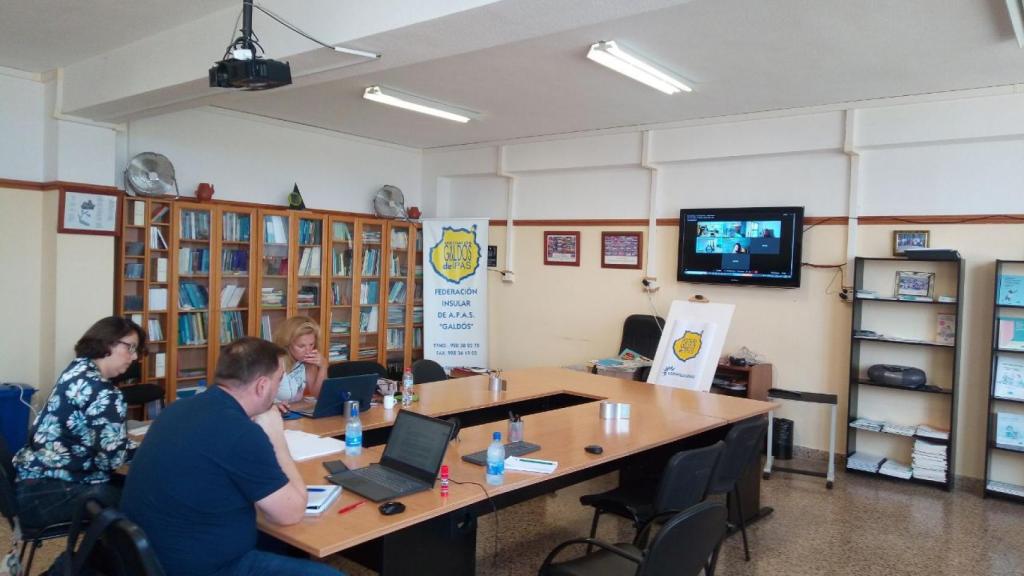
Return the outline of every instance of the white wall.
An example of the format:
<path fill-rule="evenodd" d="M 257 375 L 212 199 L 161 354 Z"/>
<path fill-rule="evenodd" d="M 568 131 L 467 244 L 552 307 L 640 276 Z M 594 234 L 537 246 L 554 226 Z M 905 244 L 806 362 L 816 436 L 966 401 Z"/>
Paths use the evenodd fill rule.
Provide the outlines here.
<path fill-rule="evenodd" d="M 420 189 L 420 154 L 418 150 L 373 142 L 369 140 L 208 108 L 203 108 L 139 120 L 129 124 L 128 157 L 144 151 L 158 152 L 167 156 L 175 166 L 180 192 L 183 196 L 193 196 L 198 182 L 210 182 L 216 189 L 215 199 L 244 201 L 284 206 L 296 182 L 308 208 L 315 208 L 372 213 L 372 200 L 377 190 L 385 184 L 397 185 L 404 192 L 407 206 L 422 205 Z"/>
<path fill-rule="evenodd" d="M 16 75 L 0 67 L 0 99 L 3 103 L 0 107 L 0 178 L 35 181 L 42 181 L 44 177 L 44 85 L 21 74 Z"/>

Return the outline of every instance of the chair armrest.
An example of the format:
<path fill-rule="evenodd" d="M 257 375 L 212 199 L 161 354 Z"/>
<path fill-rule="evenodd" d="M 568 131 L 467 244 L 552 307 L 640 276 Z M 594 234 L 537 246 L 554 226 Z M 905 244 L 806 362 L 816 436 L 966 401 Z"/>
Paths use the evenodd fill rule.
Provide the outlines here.
<path fill-rule="evenodd" d="M 683 511 L 674 509 L 672 510 L 667 510 L 656 515 L 649 519 L 637 532 L 633 544 L 641 548 L 646 548 L 646 540 L 649 532 L 652 526 L 663 523 L 672 517 Z"/>
<path fill-rule="evenodd" d="M 545 559 L 538 573 L 543 574 L 545 570 L 562 550 L 573 545 L 592 545 L 617 555 L 633 562 L 639 565 L 644 559 L 639 556 L 598 539 L 588 538 L 578 538 L 565 541 L 555 547 Z"/>
<path fill-rule="evenodd" d="M 633 519 L 635 523 L 639 523 L 640 519 L 637 510 L 631 506 L 617 498 L 600 494 L 595 495 L 588 495 L 580 497 L 581 504 L 593 507 L 601 511 L 618 515 L 624 517 Z"/>

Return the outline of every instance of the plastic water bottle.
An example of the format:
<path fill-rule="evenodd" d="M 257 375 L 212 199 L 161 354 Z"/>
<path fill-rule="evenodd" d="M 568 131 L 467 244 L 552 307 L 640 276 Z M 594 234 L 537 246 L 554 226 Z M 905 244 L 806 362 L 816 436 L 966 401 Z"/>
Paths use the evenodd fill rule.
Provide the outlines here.
<path fill-rule="evenodd" d="M 414 381 L 413 376 L 410 368 L 405 368 L 402 379 L 402 405 L 405 407 L 411 406 L 413 402 L 414 388 L 413 389 Z"/>
<path fill-rule="evenodd" d="M 362 428 L 361 421 L 359 417 L 359 404 L 357 402 L 352 405 L 350 414 L 345 429 L 345 451 L 346 455 L 357 455 L 361 454 L 362 448 Z"/>
<path fill-rule="evenodd" d="M 487 449 L 486 466 L 486 480 L 489 485 L 503 485 L 504 475 L 505 450 L 501 440 L 501 432 L 495 431 L 492 436 L 492 442 Z"/>

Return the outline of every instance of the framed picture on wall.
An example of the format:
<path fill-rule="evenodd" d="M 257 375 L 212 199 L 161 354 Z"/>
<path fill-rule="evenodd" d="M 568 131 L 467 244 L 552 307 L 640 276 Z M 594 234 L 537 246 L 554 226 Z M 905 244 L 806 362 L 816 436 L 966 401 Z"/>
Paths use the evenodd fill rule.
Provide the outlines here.
<path fill-rule="evenodd" d="M 602 268 L 637 269 L 642 268 L 642 242 L 643 236 L 641 232 L 602 232 L 601 243 L 602 248 L 601 255 L 601 264 Z"/>
<path fill-rule="evenodd" d="M 120 232 L 122 197 L 120 191 L 77 191 L 60 188 L 59 195 L 58 222 L 58 233 L 68 233 L 117 236 Z"/>
<path fill-rule="evenodd" d="M 580 235 L 579 231 L 544 231 L 544 265 L 552 265 L 579 266 Z"/>
<path fill-rule="evenodd" d="M 893 256 L 903 256 L 907 248 L 929 248 L 929 231 L 923 230 L 898 230 L 893 232 Z"/>

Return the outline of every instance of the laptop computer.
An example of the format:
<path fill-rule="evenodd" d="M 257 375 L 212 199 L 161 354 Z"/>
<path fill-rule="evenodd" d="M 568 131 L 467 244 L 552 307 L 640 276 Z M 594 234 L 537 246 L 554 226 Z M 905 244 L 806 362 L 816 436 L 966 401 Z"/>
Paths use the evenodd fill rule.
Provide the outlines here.
<path fill-rule="evenodd" d="M 454 423 L 403 410 L 398 413 L 381 461 L 363 468 L 353 469 L 329 476 L 328 480 L 373 501 L 378 502 L 430 489 L 434 486 L 449 440 Z"/>
<path fill-rule="evenodd" d="M 322 385 L 318 399 L 305 399 L 299 402 L 289 405 L 290 410 L 298 414 L 312 418 L 320 418 L 339 415 L 344 415 L 345 402 L 349 400 L 359 400 L 361 412 L 369 409 L 373 393 L 376 389 L 378 374 L 362 375 L 325 379 Z"/>

